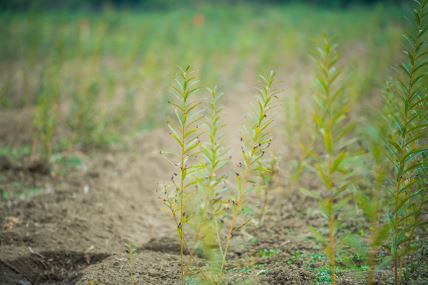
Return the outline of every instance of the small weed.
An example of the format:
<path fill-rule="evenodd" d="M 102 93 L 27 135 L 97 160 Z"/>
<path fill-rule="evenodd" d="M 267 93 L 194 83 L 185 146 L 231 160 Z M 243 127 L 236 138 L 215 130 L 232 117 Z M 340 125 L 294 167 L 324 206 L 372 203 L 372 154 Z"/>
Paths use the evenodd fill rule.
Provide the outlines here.
<path fill-rule="evenodd" d="M 269 258 L 276 255 L 277 253 L 278 255 L 279 250 L 275 248 L 272 248 L 268 249 L 263 249 L 260 251 L 259 251 L 258 255 L 263 258 Z"/>
<path fill-rule="evenodd" d="M 295 264 L 295 263 L 304 259 L 305 255 L 303 251 L 296 251 L 292 254 L 294 255 L 288 260 L 287 261 L 286 263 L 289 265 Z"/>
<path fill-rule="evenodd" d="M 251 244 L 253 245 L 257 245 L 258 243 L 258 242 L 257 238 L 253 237 L 250 239 Z"/>
<path fill-rule="evenodd" d="M 67 169 L 76 169 L 82 166 L 83 163 L 81 159 L 77 156 L 70 155 L 70 156 L 59 154 L 53 156 L 52 160 L 56 163 Z"/>
<path fill-rule="evenodd" d="M 134 267 L 136 255 L 137 246 L 134 244 L 130 242 L 129 241 L 126 245 L 127 250 L 127 258 L 129 274 L 129 284 L 133 285 L 137 284 L 135 279 L 134 272 L 135 268 Z"/>
<path fill-rule="evenodd" d="M 331 272 L 328 265 L 327 264 L 328 260 L 325 255 L 316 253 L 312 253 L 314 254 L 309 254 L 304 260 L 304 265 L 307 271 L 313 272 L 313 273 L 316 279 L 315 282 L 316 285 L 321 285 L 332 284 L 331 281 Z"/>
<path fill-rule="evenodd" d="M 317 285 L 321 285 L 332 284 L 331 279 L 331 271 L 326 267 L 322 267 L 315 273 L 316 280 L 315 284 Z"/>
<path fill-rule="evenodd" d="M 2 200 L 6 202 L 10 200 L 10 196 L 9 192 L 5 191 L 2 191 Z"/>
<path fill-rule="evenodd" d="M 0 147 L 0 156 L 6 157 L 11 160 L 13 161 L 17 161 L 21 159 L 23 157 L 29 156 L 31 154 L 31 150 L 29 146 L 27 145 L 25 145 L 21 147 L 8 148 L 10 147 Z"/>
<path fill-rule="evenodd" d="M 9 191 L 2 191 L 2 198 L 3 202 L 6 202 L 18 200 L 28 200 L 33 198 L 41 194 L 42 194 L 43 190 L 37 187 L 29 187 L 21 190 L 16 190 L 8 192 Z"/>

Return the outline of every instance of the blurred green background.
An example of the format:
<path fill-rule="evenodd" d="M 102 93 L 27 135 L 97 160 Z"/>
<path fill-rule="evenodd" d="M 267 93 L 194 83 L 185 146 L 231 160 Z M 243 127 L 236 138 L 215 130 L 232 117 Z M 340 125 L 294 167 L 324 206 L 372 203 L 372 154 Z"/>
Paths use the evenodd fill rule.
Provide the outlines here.
<path fill-rule="evenodd" d="M 170 87 L 178 67 L 192 65 L 200 77 L 202 86 L 218 85 L 230 97 L 242 86 L 247 86 L 246 92 L 252 92 L 259 73 L 275 68 L 279 75 L 279 87 L 287 91 L 283 101 L 292 110 L 301 110 L 287 113 L 289 122 L 302 122 L 302 118 L 291 118 L 305 112 L 305 101 L 310 101 L 313 64 L 311 58 L 322 34 L 326 32 L 338 41 L 344 58 L 343 64 L 349 76 L 351 98 L 362 101 L 377 93 L 391 73 L 391 66 L 400 60 L 401 34 L 405 24 L 402 19 L 408 8 L 399 1 L 197 1 L 148 1 L 64 1 L 36 0 L 32 1 L 0 1 L 0 36 L 5 40 L 0 41 L 0 108 L 5 118 L 20 114 L 19 124 L 29 123 L 24 132 L 3 134 L 2 144 L 12 146 L 18 142 L 51 141 L 53 151 L 78 147 L 107 145 L 131 134 L 164 124 Z M 367 112 L 365 104 L 356 104 L 355 112 Z M 20 109 L 25 115 L 15 111 Z"/>
<path fill-rule="evenodd" d="M 16 0 L 14 1 L 0 0 L 0 8 L 7 9 L 35 9 L 58 8 L 70 8 L 97 9 L 109 7 L 125 7 L 158 8 L 169 8 L 183 6 L 207 4 L 284 4 L 288 3 L 301 4 L 312 4 L 333 7 L 341 7 L 353 5 L 368 5 L 383 2 L 381 3 L 391 4 L 404 3 L 404 0 L 64 0 L 60 1 L 50 0 Z"/>

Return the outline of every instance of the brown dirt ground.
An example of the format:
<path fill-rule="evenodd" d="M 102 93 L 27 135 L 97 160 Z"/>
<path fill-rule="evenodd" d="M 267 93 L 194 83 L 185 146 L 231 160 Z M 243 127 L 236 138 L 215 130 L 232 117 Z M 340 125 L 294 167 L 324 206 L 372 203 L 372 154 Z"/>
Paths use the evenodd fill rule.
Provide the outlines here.
<path fill-rule="evenodd" d="M 82 163 L 77 167 L 63 171 L 54 169 L 53 174 L 49 175 L 36 168 L 28 169 L 25 159 L 14 161 L 0 159 L 0 190 L 10 192 L 20 188 L 36 187 L 42 191 L 33 197 L 0 204 L 0 284 L 133 284 L 179 284 L 179 252 L 174 225 L 162 203 L 157 190 L 157 183 L 168 180 L 170 175 L 169 164 L 159 155 L 159 150 L 169 148 L 170 142 L 164 130 L 155 130 L 106 150 L 94 150 L 85 153 L 79 152 L 67 153 L 79 158 Z M 308 219 L 307 209 L 311 202 L 297 193 L 283 190 L 289 188 L 280 175 L 279 183 L 271 198 L 263 226 L 249 226 L 246 232 L 237 234 L 231 251 L 226 284 L 313 284 L 314 276 L 297 256 L 298 252 L 308 255 L 320 251 L 311 243 L 307 224 L 317 225 L 321 220 L 315 215 Z M 2 112 L 0 116 L 0 143 L 4 145 L 18 145 L 29 142 L 31 116 L 25 110 L 21 112 Z M 239 145 L 239 137 L 232 139 L 242 121 L 235 119 L 248 111 L 248 104 L 242 104 L 240 98 L 230 98 L 226 103 L 234 109 L 226 108 L 225 115 L 227 121 L 231 123 L 225 132 L 235 150 Z M 362 276 L 343 275 L 340 279 L 340 284 L 362 284 Z M 126 249 L 127 241 L 137 245 L 137 250 L 130 262 Z M 262 250 L 273 250 L 271 256 L 259 255 Z M 238 88 L 237 93 L 247 93 L 250 91 Z M 282 153 L 282 161 L 290 154 Z M 275 148 L 279 149 L 281 143 L 280 139 Z M 284 136 L 278 132 L 277 137 Z"/>

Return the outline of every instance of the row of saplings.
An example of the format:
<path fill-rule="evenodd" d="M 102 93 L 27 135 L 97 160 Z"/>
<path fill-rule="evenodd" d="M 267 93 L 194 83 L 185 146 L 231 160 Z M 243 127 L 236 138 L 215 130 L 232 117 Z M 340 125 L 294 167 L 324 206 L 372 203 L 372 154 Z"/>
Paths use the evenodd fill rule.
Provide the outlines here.
<path fill-rule="evenodd" d="M 426 16 L 428 12 L 426 0 L 421 0 L 414 11 L 416 25 L 414 32 L 406 34 L 405 62 L 399 66 L 396 78 L 388 83 L 384 93 L 384 107 L 358 140 L 358 148 L 347 114 L 350 107 L 346 97 L 346 87 L 336 66 L 339 58 L 334 44 L 325 37 L 323 48 L 318 49 L 317 66 L 318 70 L 317 77 L 318 90 L 314 96 L 314 124 L 316 131 L 314 147 L 307 147 L 307 166 L 319 176 L 322 189 L 303 191 L 318 200 L 320 209 L 328 225 L 328 229 L 310 229 L 316 239 L 324 246 L 329 262 L 331 283 L 336 284 L 335 258 L 338 250 L 346 244 L 354 247 L 360 257 L 366 260 L 368 269 L 367 284 L 374 284 L 379 281 L 376 274 L 378 268 L 390 265 L 395 284 L 405 283 L 406 277 L 412 266 L 412 258 L 425 233 L 427 202 L 427 145 L 428 133 L 427 112 L 428 108 L 427 83 L 428 50 Z M 218 106 L 222 96 L 216 89 L 209 89 L 209 100 L 204 103 L 193 96 L 201 90 L 196 86 L 197 82 L 189 67 L 181 71 L 174 88 L 174 98 L 170 102 L 176 117 L 168 125 L 171 136 L 177 144 L 177 151 L 164 154 L 175 170 L 169 182 L 164 184 L 164 203 L 170 210 L 177 227 L 177 232 L 180 243 L 181 279 L 184 284 L 189 276 L 203 284 L 221 284 L 233 233 L 244 227 L 252 217 L 249 199 L 250 193 L 267 193 L 272 177 L 272 160 L 265 153 L 271 144 L 270 131 L 273 122 L 268 114 L 276 97 L 272 84 L 275 75 L 272 71 L 265 77 L 261 76 L 262 86 L 258 89 L 257 106 L 241 131 L 241 162 L 236 166 L 233 183 L 226 184 L 227 174 L 224 166 L 230 161 L 221 135 L 222 123 L 222 109 Z M 363 211 L 366 222 L 364 234 L 344 234 L 340 224 L 342 211 L 354 201 Z M 191 274 L 191 265 L 197 250 L 202 250 L 207 265 L 196 274 Z M 357 156 L 366 162 L 367 173 L 355 174 L 355 160 Z"/>

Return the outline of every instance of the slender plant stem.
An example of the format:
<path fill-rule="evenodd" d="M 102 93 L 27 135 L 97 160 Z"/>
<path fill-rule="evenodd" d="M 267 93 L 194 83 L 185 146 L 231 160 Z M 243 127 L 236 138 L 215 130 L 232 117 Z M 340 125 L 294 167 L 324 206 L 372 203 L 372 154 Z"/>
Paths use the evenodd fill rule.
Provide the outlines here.
<path fill-rule="evenodd" d="M 259 222 L 262 223 L 266 210 L 267 205 L 268 201 L 268 191 L 267 186 L 264 190 L 263 195 L 264 193 L 263 198 L 263 205 L 261 209 L 259 218 Z"/>
<path fill-rule="evenodd" d="M 220 272 L 223 274 L 226 261 L 227 254 L 230 243 L 231 238 L 236 224 L 238 214 L 240 210 L 241 205 L 243 201 L 243 197 L 244 187 L 243 183 L 245 183 L 248 178 L 248 169 L 247 167 L 245 173 L 243 177 L 244 179 L 240 181 L 239 182 L 239 196 L 234 207 L 233 214 L 231 222 L 226 239 L 224 249 L 222 262 Z M 238 175 L 238 180 L 242 179 Z"/>
<path fill-rule="evenodd" d="M 330 261 L 331 279 L 332 285 L 336 285 L 335 270 L 335 249 L 334 226 L 334 217 L 332 214 L 329 220 L 329 242 L 330 246 L 329 255 Z"/>
<path fill-rule="evenodd" d="M 183 121 L 181 131 L 182 142 L 181 147 L 181 154 L 180 169 L 181 173 L 180 178 L 180 216 L 178 228 L 178 232 L 180 239 L 180 254 L 181 276 L 181 281 L 184 285 L 185 281 L 185 275 L 184 252 L 184 236 L 183 232 L 184 218 L 184 195 L 185 163 L 185 134 L 186 128 L 187 115 L 185 112 L 183 115 Z M 187 102 L 184 102 L 184 106 L 185 104 Z"/>
<path fill-rule="evenodd" d="M 399 216 L 398 218 L 398 213 L 395 208 L 394 210 L 393 221 L 393 227 L 392 231 L 393 237 L 392 241 L 393 245 L 393 254 L 394 284 L 397 285 L 399 284 L 398 263 L 398 258 L 399 260 L 398 253 L 397 239 L 398 231 L 398 222 Z M 401 183 L 401 179 L 397 181 L 396 189 L 395 202 L 395 206 L 399 204 L 400 199 L 399 195 L 399 191 Z"/>
<path fill-rule="evenodd" d="M 214 223 L 217 239 L 218 246 L 220 251 L 220 254 L 223 255 L 223 249 L 221 239 L 220 232 L 217 219 L 214 216 Z"/>
<path fill-rule="evenodd" d="M 371 218 L 370 229 L 371 234 L 370 239 L 370 247 L 368 255 L 368 272 L 367 279 L 368 285 L 372 285 L 375 284 L 375 273 L 376 261 L 377 249 L 376 238 L 378 233 L 379 223 L 379 209 L 380 201 L 379 203 L 380 197 L 380 185 L 375 185 L 376 189 L 374 191 L 373 202 L 375 203 L 375 207 L 374 216 Z M 382 169 L 377 169 L 378 174 L 383 171 Z"/>

